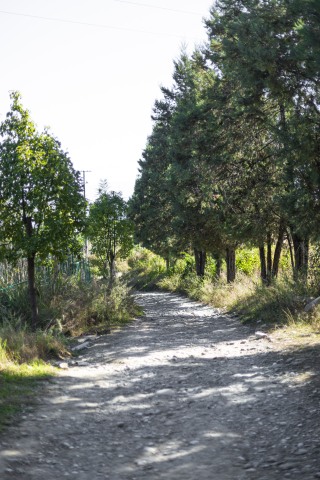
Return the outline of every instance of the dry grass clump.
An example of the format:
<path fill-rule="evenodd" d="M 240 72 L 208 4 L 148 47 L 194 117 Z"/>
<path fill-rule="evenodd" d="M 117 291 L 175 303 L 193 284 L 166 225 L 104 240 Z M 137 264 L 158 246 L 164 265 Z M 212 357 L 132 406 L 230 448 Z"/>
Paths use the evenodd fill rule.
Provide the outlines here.
<path fill-rule="evenodd" d="M 166 264 L 163 259 L 144 248 L 138 248 L 133 250 L 132 254 L 127 261 L 119 265 L 124 278 L 128 281 L 132 288 L 143 290 L 151 290 L 158 287 L 157 286 L 158 281 L 164 276 L 166 269 Z"/>
<path fill-rule="evenodd" d="M 39 330 L 56 334 L 79 335 L 89 330 L 102 325 L 119 324 L 126 322 L 137 313 L 131 293 L 131 289 L 120 279 L 115 279 L 111 288 L 108 281 L 102 279 L 98 280 L 93 279 L 90 283 L 83 282 L 81 278 L 60 275 L 45 284 L 39 285 L 38 289 L 39 295 Z M 28 294 L 26 285 L 17 289 L 13 289 L 0 298 L 0 325 L 15 324 L 15 318 L 19 319 L 20 325 L 15 330 L 21 330 L 21 325 L 30 325 L 30 311 L 28 303 Z"/>
<path fill-rule="evenodd" d="M 50 333 L 38 332 L 34 333 L 21 330 L 14 333 L 10 329 L 4 328 L 0 328 L 0 348 L 1 354 L 0 359 L 0 363 L 14 362 L 20 364 L 24 363 L 29 364 L 40 359 L 46 360 L 55 357 L 66 355 L 66 345 L 61 337 L 56 337 Z"/>
<path fill-rule="evenodd" d="M 3 367 L 9 364 L 29 364 L 39 360 L 39 359 L 46 360 L 53 357 L 60 357 L 66 355 L 67 351 L 66 346 L 66 341 L 60 336 L 55 335 L 51 332 L 40 331 L 32 332 L 27 324 L 22 322 L 21 318 L 13 316 L 9 311 L 7 317 L 2 319 L 2 323 L 0 326 L 0 365 Z"/>
<path fill-rule="evenodd" d="M 220 308 L 226 307 L 228 309 L 233 309 L 237 303 L 243 304 L 248 296 L 253 292 L 256 287 L 256 282 L 250 277 L 242 273 L 238 274 L 236 281 L 232 284 L 228 284 L 224 275 L 219 279 L 212 280 L 212 276 L 206 275 L 203 279 L 199 277 L 194 273 L 191 273 L 184 277 L 179 274 L 174 274 L 161 279 L 157 284 L 158 288 L 175 292 L 187 293 L 189 297 Z"/>
<path fill-rule="evenodd" d="M 54 320 L 50 328 L 54 330 L 59 329 L 66 334 L 73 336 L 82 334 L 93 330 L 97 330 L 102 327 L 106 328 L 115 325 L 120 325 L 127 322 L 138 313 L 138 309 L 134 303 L 130 288 L 120 279 L 115 279 L 111 289 L 107 281 L 99 280 L 94 280 L 89 284 L 76 283 L 72 287 L 72 291 L 69 289 L 53 297 L 48 309 L 54 313 Z"/>
<path fill-rule="evenodd" d="M 67 277 L 61 275 L 52 281 L 39 286 L 39 314 L 40 322 L 38 331 L 34 332 L 30 327 L 29 308 L 26 302 L 27 294 L 27 287 L 13 289 L 0 298 L 0 341 L 2 356 L 6 362 L 14 362 L 18 364 L 33 362 L 40 359 L 45 360 L 54 357 L 63 357 L 68 354 L 66 336 L 75 336 L 91 332 L 108 331 L 112 325 L 120 325 L 128 321 L 140 312 L 133 299 L 130 288 L 120 279 L 113 282 L 112 289 L 107 281 L 95 280 L 88 284 L 76 277 Z"/>

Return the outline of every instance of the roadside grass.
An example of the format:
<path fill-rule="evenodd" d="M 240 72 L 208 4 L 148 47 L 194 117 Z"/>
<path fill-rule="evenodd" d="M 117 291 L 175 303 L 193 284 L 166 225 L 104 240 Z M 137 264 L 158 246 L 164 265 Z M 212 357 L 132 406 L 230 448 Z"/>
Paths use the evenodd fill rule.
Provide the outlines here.
<path fill-rule="evenodd" d="M 143 248 L 139 249 L 134 249 L 132 254 L 128 259 L 118 263 L 117 267 L 122 274 L 124 278 L 133 289 L 140 290 L 151 290 L 157 288 L 158 281 L 165 276 L 166 268 L 165 262 L 162 258 Z"/>
<path fill-rule="evenodd" d="M 85 283 L 78 276 L 59 276 L 42 285 L 38 285 L 39 301 L 39 330 L 45 334 L 42 338 L 46 339 L 50 333 L 55 335 L 56 349 L 63 348 L 63 344 L 58 344 L 58 335 L 77 336 L 112 325 L 123 325 L 140 312 L 132 296 L 132 288 L 122 279 L 115 279 L 111 288 L 108 280 L 94 279 L 89 283 Z M 30 310 L 28 302 L 28 287 L 24 285 L 0 295 L 0 338 L 9 341 L 7 335 L 9 331 L 18 332 L 26 336 L 30 323 Z M 5 337 L 1 336 L 1 328 L 5 329 Z M 49 341 L 52 345 L 54 336 Z M 38 357 L 44 359 L 43 354 Z"/>
<path fill-rule="evenodd" d="M 36 403 L 37 387 L 42 380 L 52 378 L 57 370 L 46 362 L 58 359 L 65 359 L 71 356 L 70 349 L 73 337 L 89 334 L 109 333 L 112 329 L 122 327 L 133 318 L 142 314 L 141 308 L 135 304 L 131 288 L 122 279 L 115 279 L 111 288 L 108 281 L 94 280 L 89 284 L 82 282 L 80 278 L 59 276 L 55 280 L 39 286 L 39 313 L 40 323 L 37 331 L 32 331 L 30 323 L 27 288 L 24 286 L 7 291 L 4 296 L 0 294 L 0 430 L 11 422 L 15 414 Z"/>
<path fill-rule="evenodd" d="M 295 318 L 288 314 L 287 324 L 279 325 L 274 326 L 270 331 L 272 339 L 281 350 L 292 353 L 300 351 L 309 351 L 320 346 L 320 313 L 318 309 L 316 309 L 310 314 L 298 314 Z"/>
<path fill-rule="evenodd" d="M 251 250 L 247 252 L 241 252 L 239 264 L 242 267 L 238 269 L 235 282 L 228 284 L 226 280 L 226 274 L 224 270 L 218 280 L 212 273 L 212 265 L 207 269 L 203 279 L 199 278 L 190 267 L 190 261 L 178 260 L 176 267 L 167 271 L 159 269 L 159 265 L 164 265 L 164 261 L 147 250 L 142 248 L 133 252 L 127 263 L 126 276 L 145 290 L 158 289 L 185 294 L 190 298 L 221 309 L 221 311 L 237 313 L 243 323 L 253 324 L 258 328 L 265 326 L 278 341 L 289 345 L 292 341 L 292 348 L 298 348 L 298 345 L 306 345 L 311 342 L 320 343 L 320 306 L 309 313 L 304 312 L 304 306 L 313 298 L 318 296 L 320 282 L 318 269 L 310 268 L 308 280 L 304 276 L 297 280 L 293 280 L 288 259 L 287 251 L 281 262 L 281 268 L 278 279 L 274 280 L 270 286 L 262 284 L 257 267 L 253 262 L 254 256 Z"/>
<path fill-rule="evenodd" d="M 81 282 L 67 283 L 64 289 L 55 293 L 47 304 L 47 310 L 46 314 L 49 330 L 62 333 L 71 337 L 82 335 L 89 333 L 100 333 L 108 330 L 114 326 L 120 326 L 126 324 L 135 316 L 139 314 L 139 307 L 136 306 L 132 295 L 132 290 L 123 279 L 115 279 L 111 289 L 108 281 L 100 279 L 101 280 L 94 280 L 89 284 L 85 284 Z"/>
<path fill-rule="evenodd" d="M 25 364 L 19 365 L 5 359 L 2 352 L 0 363 L 0 433 L 11 425 L 16 415 L 37 404 L 38 388 L 42 381 L 52 379 L 56 374 L 56 369 L 42 361 L 37 361 L 33 362 L 29 365 Z"/>

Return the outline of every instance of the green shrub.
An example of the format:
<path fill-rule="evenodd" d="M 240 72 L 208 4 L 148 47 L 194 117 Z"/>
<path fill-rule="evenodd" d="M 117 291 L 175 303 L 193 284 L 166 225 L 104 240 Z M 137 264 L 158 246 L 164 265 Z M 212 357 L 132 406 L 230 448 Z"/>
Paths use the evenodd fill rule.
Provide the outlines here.
<path fill-rule="evenodd" d="M 254 248 L 255 249 L 242 249 L 236 251 L 236 271 L 241 272 L 251 277 L 260 267 L 260 258 L 258 249 Z"/>

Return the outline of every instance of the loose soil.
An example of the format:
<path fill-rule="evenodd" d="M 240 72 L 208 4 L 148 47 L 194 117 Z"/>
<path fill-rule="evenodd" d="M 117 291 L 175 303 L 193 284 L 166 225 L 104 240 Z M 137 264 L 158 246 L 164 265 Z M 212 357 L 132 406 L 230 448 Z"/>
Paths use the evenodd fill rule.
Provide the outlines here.
<path fill-rule="evenodd" d="M 284 351 L 282 345 L 265 337 L 256 337 L 254 328 L 243 326 L 235 317 L 174 294 L 153 292 L 140 294 L 135 298 L 145 312 L 144 316 L 114 334 L 92 338 L 79 361 L 46 386 L 37 408 L 32 413 L 25 413 L 16 427 L 11 427 L 0 439 L 0 479 L 5 480 L 59 480 L 66 477 L 73 480 L 157 480 L 264 480 L 290 478 L 308 480 L 320 477 L 319 376 L 318 345 L 295 353 Z"/>

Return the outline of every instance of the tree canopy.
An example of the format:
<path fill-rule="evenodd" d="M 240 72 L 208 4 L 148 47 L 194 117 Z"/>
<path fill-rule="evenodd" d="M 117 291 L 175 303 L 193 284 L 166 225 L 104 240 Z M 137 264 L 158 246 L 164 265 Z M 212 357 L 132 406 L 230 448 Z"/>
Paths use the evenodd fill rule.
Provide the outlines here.
<path fill-rule="evenodd" d="M 115 264 L 115 258 L 126 258 L 132 249 L 133 245 L 133 225 L 131 221 L 128 217 L 128 206 L 122 197 L 121 193 L 107 191 L 104 182 L 99 190 L 99 195 L 95 202 L 90 205 L 88 224 L 88 235 L 91 242 L 91 252 L 97 257 L 101 271 L 106 278 L 107 276 L 107 267 L 109 267 L 111 282 L 114 274 Z"/>
<path fill-rule="evenodd" d="M 136 237 L 146 246 L 161 254 L 159 243 L 173 246 L 194 252 L 196 260 L 210 252 L 217 259 L 223 255 L 227 260 L 229 281 L 234 279 L 234 251 L 239 244 L 259 246 L 262 281 L 269 282 L 278 272 L 280 255 L 284 239 L 288 239 L 296 275 L 307 263 L 309 241 L 317 239 L 320 233 L 319 214 L 320 197 L 319 140 L 319 42 L 320 10 L 316 0 L 269 0 L 265 2 L 253 0 L 219 0 L 211 10 L 205 25 L 208 35 L 207 44 L 188 55 L 184 50 L 174 63 L 173 84 L 171 88 L 162 88 L 163 99 L 155 102 L 154 127 L 140 163 L 140 173 L 131 202 L 132 214 L 137 226 Z"/>
<path fill-rule="evenodd" d="M 29 292 L 33 327 L 38 324 L 37 300 L 35 282 L 35 259 L 45 260 L 50 254 L 62 261 L 69 251 L 79 252 L 80 247 L 78 234 L 82 232 L 85 226 L 86 203 L 82 194 L 82 184 L 79 172 L 75 171 L 67 154 L 62 150 L 60 142 L 46 130 L 42 133 L 38 133 L 28 111 L 21 105 L 19 92 L 11 92 L 12 103 L 11 109 L 0 126 L 1 143 L 0 144 L 0 258 L 14 263 L 19 257 L 26 257 L 28 261 Z"/>

